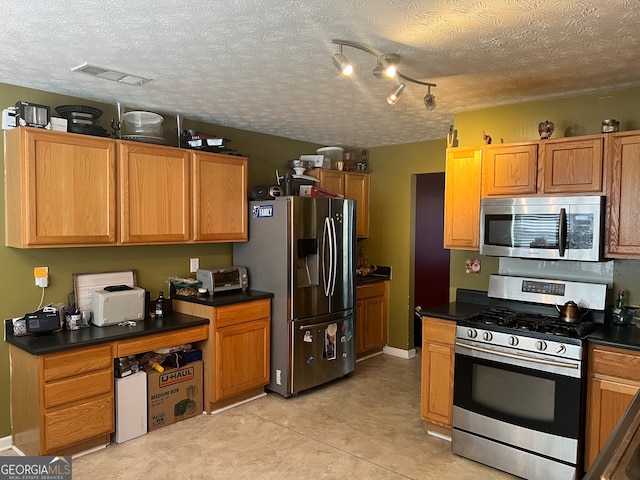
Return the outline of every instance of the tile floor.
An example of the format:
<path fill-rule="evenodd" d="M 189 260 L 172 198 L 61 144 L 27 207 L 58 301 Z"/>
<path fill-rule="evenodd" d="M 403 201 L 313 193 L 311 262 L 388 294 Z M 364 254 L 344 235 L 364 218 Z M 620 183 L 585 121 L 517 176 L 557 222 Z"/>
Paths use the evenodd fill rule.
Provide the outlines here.
<path fill-rule="evenodd" d="M 420 355 L 410 361 L 382 354 L 359 362 L 354 373 L 347 377 L 288 399 L 272 394 L 214 415 L 202 415 L 174 424 L 121 444 L 115 444 L 73 460 L 73 480 L 153 479 L 158 480 L 261 479 L 394 479 L 487 480 L 510 479 L 514 477 L 451 454 L 449 442 L 426 434 L 420 416 Z"/>

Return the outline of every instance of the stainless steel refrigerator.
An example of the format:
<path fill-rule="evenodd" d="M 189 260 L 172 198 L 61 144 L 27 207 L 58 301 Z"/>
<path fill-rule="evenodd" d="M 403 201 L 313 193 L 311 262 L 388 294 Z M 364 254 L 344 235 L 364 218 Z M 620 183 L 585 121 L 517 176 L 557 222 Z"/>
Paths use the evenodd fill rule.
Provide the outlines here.
<path fill-rule="evenodd" d="M 287 397 L 348 374 L 355 369 L 355 323 L 354 316 L 355 294 L 355 200 L 349 200 L 288 196 L 264 201 L 250 202 L 249 241 L 245 243 L 235 243 L 233 249 L 233 263 L 248 268 L 250 289 L 273 292 L 271 330 L 271 374 L 268 389 Z"/>

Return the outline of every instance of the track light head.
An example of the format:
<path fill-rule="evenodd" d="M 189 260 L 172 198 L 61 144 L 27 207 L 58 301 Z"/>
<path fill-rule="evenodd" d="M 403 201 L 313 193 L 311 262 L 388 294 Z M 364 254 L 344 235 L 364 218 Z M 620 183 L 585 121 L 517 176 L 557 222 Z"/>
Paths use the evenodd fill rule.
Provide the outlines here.
<path fill-rule="evenodd" d="M 387 98 L 387 102 L 391 105 L 392 105 L 396 104 L 406 86 L 407 85 L 403 82 L 402 82 L 397 85 L 393 91 Z"/>
<path fill-rule="evenodd" d="M 334 64 L 343 75 L 348 76 L 353 73 L 353 67 L 346 57 L 341 53 L 337 53 L 333 55 L 333 60 Z"/>
<path fill-rule="evenodd" d="M 397 71 L 397 66 L 400 60 L 399 55 L 395 54 L 382 54 L 377 57 L 377 64 L 373 71 L 373 75 L 377 78 L 395 78 Z"/>
<path fill-rule="evenodd" d="M 425 108 L 426 106 L 427 111 L 432 111 L 436 109 L 436 100 L 434 95 L 430 94 L 430 90 L 431 86 L 428 86 L 428 91 L 424 98 Z"/>

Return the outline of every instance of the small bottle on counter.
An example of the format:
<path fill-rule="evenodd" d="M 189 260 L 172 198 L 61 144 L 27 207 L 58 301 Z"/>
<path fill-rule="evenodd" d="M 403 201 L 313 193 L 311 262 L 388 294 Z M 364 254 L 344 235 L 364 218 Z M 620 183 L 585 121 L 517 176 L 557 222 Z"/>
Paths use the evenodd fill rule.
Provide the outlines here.
<path fill-rule="evenodd" d="M 158 299 L 156 300 L 155 313 L 157 317 L 162 317 L 164 314 L 164 300 L 163 291 L 161 291 L 160 290 Z"/>
<path fill-rule="evenodd" d="M 612 323 L 617 324 L 626 324 L 629 320 L 625 310 L 624 301 L 624 291 L 620 290 L 618 293 L 618 297 L 612 310 Z"/>

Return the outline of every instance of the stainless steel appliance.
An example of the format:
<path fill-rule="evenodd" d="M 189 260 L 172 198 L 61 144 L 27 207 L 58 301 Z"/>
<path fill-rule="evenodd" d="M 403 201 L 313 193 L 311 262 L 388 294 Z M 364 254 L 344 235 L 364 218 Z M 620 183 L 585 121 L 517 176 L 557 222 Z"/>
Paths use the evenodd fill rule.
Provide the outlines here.
<path fill-rule="evenodd" d="M 245 243 L 235 243 L 233 249 L 234 263 L 247 266 L 250 278 L 250 288 L 273 292 L 271 332 L 271 364 L 269 389 L 287 397 L 348 374 L 355 369 L 355 329 L 354 315 L 355 293 L 355 201 L 336 199 L 284 196 L 269 200 L 250 202 L 249 241 Z"/>
<path fill-rule="evenodd" d="M 246 290 L 248 287 L 248 275 L 245 267 L 240 267 L 235 266 L 219 269 L 198 269 L 196 273 L 196 280 L 201 282 L 202 288 L 206 288 L 210 295 L 219 292 L 237 290 Z"/>
<path fill-rule="evenodd" d="M 598 261 L 602 259 L 603 253 L 605 196 L 567 196 L 559 197 L 488 198 L 481 200 L 480 236 L 480 254 L 493 256 L 591 261 Z"/>
<path fill-rule="evenodd" d="M 568 281 L 492 275 L 489 288 L 490 308 L 460 321 L 456 331 L 452 447 L 454 453 L 531 480 L 558 480 L 579 478 L 582 468 L 583 433 L 586 383 L 586 370 L 584 338 L 605 321 L 606 285 Z M 560 320 L 556 306 L 564 304 L 568 298 L 590 306 L 581 322 L 571 323 Z"/>

